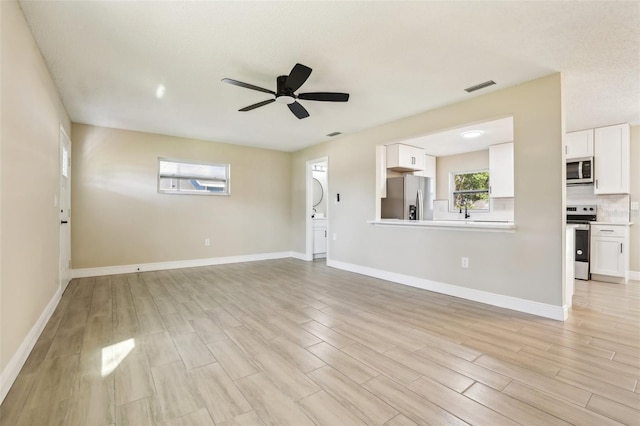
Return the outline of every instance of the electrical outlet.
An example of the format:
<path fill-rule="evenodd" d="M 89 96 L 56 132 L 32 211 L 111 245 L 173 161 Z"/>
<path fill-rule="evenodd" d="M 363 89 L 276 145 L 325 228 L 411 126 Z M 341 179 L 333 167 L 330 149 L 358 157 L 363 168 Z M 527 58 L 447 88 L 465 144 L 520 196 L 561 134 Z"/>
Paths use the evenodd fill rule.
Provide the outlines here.
<path fill-rule="evenodd" d="M 333 233 L 333 240 L 336 241 L 337 239 L 337 233 Z"/>
<path fill-rule="evenodd" d="M 630 204 L 630 208 L 632 211 L 636 211 L 640 210 L 639 202 L 635 201 L 637 202 L 631 202 Z"/>
<path fill-rule="evenodd" d="M 210 246 L 210 239 L 208 238 L 207 237 L 204 241 L 204 245 L 206 246 Z"/>
<path fill-rule="evenodd" d="M 469 258 L 467 257 L 462 257 L 461 260 L 461 267 L 464 268 L 468 268 L 469 266 Z"/>

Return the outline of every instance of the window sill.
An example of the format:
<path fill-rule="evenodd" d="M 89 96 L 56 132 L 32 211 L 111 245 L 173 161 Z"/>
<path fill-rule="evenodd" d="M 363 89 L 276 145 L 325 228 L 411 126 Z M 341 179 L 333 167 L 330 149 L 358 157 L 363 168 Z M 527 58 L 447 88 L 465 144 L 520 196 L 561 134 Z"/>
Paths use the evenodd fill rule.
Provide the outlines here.
<path fill-rule="evenodd" d="M 454 220 L 437 220 L 415 221 L 391 219 L 376 220 L 368 221 L 368 223 L 377 226 L 407 227 L 420 228 L 428 228 L 443 229 L 460 230 L 479 231 L 502 232 L 515 232 L 516 227 L 513 222 L 484 221 Z"/>

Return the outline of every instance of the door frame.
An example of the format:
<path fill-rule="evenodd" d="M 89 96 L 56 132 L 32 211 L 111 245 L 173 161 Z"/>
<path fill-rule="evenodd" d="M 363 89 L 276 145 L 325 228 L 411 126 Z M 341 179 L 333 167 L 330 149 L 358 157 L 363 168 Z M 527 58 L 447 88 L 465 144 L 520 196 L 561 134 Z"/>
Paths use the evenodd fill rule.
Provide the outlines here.
<path fill-rule="evenodd" d="M 60 221 L 59 236 L 59 283 L 61 291 L 64 292 L 68 285 L 72 277 L 71 262 L 71 238 L 70 234 L 71 218 L 71 140 L 62 124 L 60 124 L 59 139 L 59 169 L 58 173 L 59 179 L 59 184 L 58 203 L 57 207 L 60 211 L 59 216 Z M 67 144 L 68 166 L 68 176 L 67 189 L 68 211 L 66 216 L 63 211 L 65 200 L 63 194 L 63 178 L 62 174 L 63 162 L 63 145 Z M 63 231 L 69 233 L 68 244 L 63 244 Z M 66 269 L 63 266 L 63 261 L 68 258 L 68 265 Z M 67 221 L 67 224 L 62 224 L 63 219 Z M 68 227 L 66 231 L 64 227 Z M 64 252 L 66 250 L 66 257 Z"/>
<path fill-rule="evenodd" d="M 312 170 L 314 165 L 322 163 L 326 163 L 327 183 L 327 187 L 325 188 L 326 196 L 329 197 L 329 157 L 328 156 L 306 161 L 306 173 L 305 177 L 306 183 L 306 190 L 305 213 L 306 217 L 305 221 L 306 239 L 306 245 L 305 260 L 309 261 L 313 261 L 313 220 L 311 216 L 313 213 L 313 175 Z M 329 261 L 329 256 L 330 214 L 330 205 L 329 198 L 327 198 L 327 209 L 325 216 L 327 219 L 327 247 L 326 260 Z"/>

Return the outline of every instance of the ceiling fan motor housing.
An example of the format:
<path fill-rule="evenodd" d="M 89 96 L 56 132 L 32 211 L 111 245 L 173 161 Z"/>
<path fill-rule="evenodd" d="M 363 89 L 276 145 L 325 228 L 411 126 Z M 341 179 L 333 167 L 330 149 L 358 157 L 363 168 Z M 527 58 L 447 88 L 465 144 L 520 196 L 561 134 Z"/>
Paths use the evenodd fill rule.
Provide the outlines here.
<path fill-rule="evenodd" d="M 286 83 L 288 76 L 284 75 L 286 76 L 281 76 L 277 77 L 277 83 L 276 102 L 283 104 L 293 104 L 296 100 L 296 96 L 294 95 L 294 91 L 286 87 Z"/>

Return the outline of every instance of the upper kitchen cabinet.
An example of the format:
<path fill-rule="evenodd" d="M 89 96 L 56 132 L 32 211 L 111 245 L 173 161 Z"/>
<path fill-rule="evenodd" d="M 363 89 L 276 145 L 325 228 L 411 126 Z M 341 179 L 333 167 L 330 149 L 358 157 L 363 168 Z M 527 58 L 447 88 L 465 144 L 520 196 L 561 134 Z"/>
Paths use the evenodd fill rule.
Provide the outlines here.
<path fill-rule="evenodd" d="M 399 172 L 407 172 L 424 170 L 425 162 L 425 154 L 424 149 L 404 144 L 396 143 L 398 144 L 386 145 L 386 160 L 387 168 Z"/>
<path fill-rule="evenodd" d="M 587 157 L 594 157 L 594 133 L 593 129 L 584 130 L 568 133 L 565 136 L 565 153 L 567 159 L 571 159 Z"/>
<path fill-rule="evenodd" d="M 489 192 L 491 198 L 501 198 L 514 197 L 514 144 L 512 142 L 489 146 L 489 171 L 490 181 Z"/>
<path fill-rule="evenodd" d="M 623 124 L 599 128 L 594 129 L 594 194 L 628 194 L 630 191 L 630 127 L 627 123 Z"/>

